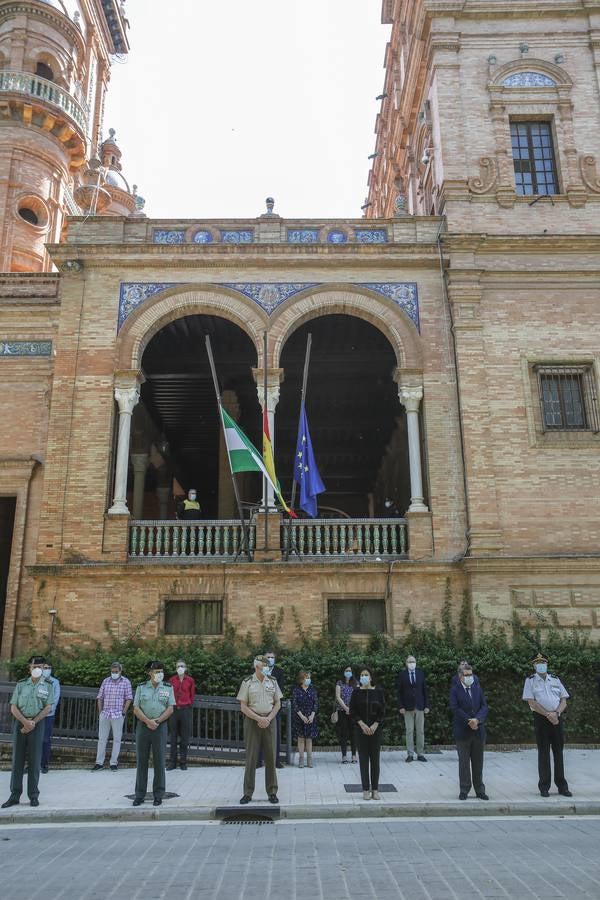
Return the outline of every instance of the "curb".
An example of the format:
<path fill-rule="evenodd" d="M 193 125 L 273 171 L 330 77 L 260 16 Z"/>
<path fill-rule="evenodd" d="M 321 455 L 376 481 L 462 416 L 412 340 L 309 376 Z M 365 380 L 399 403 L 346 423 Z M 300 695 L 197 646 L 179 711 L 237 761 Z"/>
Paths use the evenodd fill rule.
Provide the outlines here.
<path fill-rule="evenodd" d="M 354 805 L 344 804 L 311 806 L 307 805 L 269 807 L 262 806 L 201 807 L 167 807 L 142 809 L 120 808 L 53 810 L 31 812 L 27 809 L 0 815 L 0 824 L 13 824 L 102 823 L 118 821 L 129 823 L 183 821 L 223 821 L 230 817 L 272 816 L 273 820 L 342 819 L 384 817 L 388 818 L 445 817 L 550 816 L 600 815 L 600 801 L 565 801 L 483 802 L 472 800 L 440 803 L 403 803 L 393 804 L 366 802 Z"/>

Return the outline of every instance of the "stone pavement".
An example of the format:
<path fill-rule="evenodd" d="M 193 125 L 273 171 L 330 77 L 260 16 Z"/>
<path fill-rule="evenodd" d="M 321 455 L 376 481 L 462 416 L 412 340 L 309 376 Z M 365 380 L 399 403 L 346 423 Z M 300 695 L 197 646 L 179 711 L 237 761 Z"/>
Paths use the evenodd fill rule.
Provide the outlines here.
<path fill-rule="evenodd" d="M 375 820 L 316 822 L 283 822 L 259 826 L 212 823 L 113 823 L 103 826 L 6 826 L 0 838 L 0 889 L 5 900 L 238 900 L 262 900 L 266 897 L 305 900 L 534 900 L 597 900 L 600 895 L 600 821 L 594 817 L 533 819 Z"/>
<path fill-rule="evenodd" d="M 485 759 L 484 778 L 490 802 L 479 801 L 472 796 L 467 802 L 458 801 L 458 772 L 456 752 L 448 750 L 430 754 L 427 763 L 414 762 L 407 765 L 402 751 L 382 752 L 381 783 L 393 784 L 398 791 L 382 794 L 382 800 L 365 802 L 361 792 L 346 793 L 344 783 L 360 784 L 358 765 L 341 765 L 338 754 L 316 751 L 314 769 L 291 766 L 278 771 L 281 816 L 299 818 L 389 815 L 487 815 L 503 813 L 522 814 L 581 812 L 600 814 L 600 750 L 565 750 L 566 774 L 574 796 L 572 800 L 558 796 L 554 787 L 548 800 L 541 798 L 537 789 L 537 751 L 528 749 L 509 752 L 487 752 Z M 242 793 L 243 768 L 239 766 L 207 765 L 167 773 L 167 790 L 177 793 L 179 797 L 165 800 L 161 809 L 154 809 L 150 802 L 135 810 L 125 795 L 133 793 L 136 770 L 125 767 L 114 773 L 107 769 L 94 773 L 88 769 L 52 770 L 40 779 L 40 808 L 30 809 L 25 793 L 20 807 L 0 811 L 0 821 L 18 821 L 26 817 L 31 821 L 59 820 L 64 821 L 98 817 L 135 818 L 142 816 L 196 818 L 214 818 L 216 807 L 237 807 Z M 258 769 L 254 801 L 247 809 L 268 804 L 264 787 L 264 769 Z M 0 775 L 0 801 L 9 797 L 10 772 L 4 770 Z"/>

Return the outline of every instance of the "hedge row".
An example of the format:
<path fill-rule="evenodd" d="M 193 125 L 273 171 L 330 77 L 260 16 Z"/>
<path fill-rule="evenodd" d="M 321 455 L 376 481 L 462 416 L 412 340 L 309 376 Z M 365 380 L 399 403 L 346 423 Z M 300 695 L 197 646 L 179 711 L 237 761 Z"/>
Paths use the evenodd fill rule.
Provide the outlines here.
<path fill-rule="evenodd" d="M 439 627 L 417 628 L 406 622 L 406 635 L 396 642 L 374 635 L 365 648 L 348 639 L 323 636 L 316 640 L 299 631 L 300 647 L 282 648 L 277 638 L 283 614 L 263 623 L 260 643 L 238 637 L 230 627 L 222 640 L 207 647 L 196 639 L 175 644 L 164 640 L 148 642 L 134 636 L 125 641 L 76 653 L 55 648 L 50 653 L 54 671 L 63 684 L 97 687 L 108 672 L 112 660 L 119 659 L 134 685 L 144 679 L 147 659 L 160 658 L 170 674 L 178 657 L 184 658 L 201 694 L 235 696 L 242 678 L 252 671 L 252 656 L 271 647 L 276 650 L 277 662 L 287 675 L 288 695 L 300 669 L 309 669 L 320 699 L 319 744 L 336 744 L 335 731 L 330 722 L 336 680 L 345 664 L 373 666 L 377 681 L 385 690 L 389 712 L 384 730 L 384 743 L 403 744 L 402 722 L 395 708 L 394 680 L 409 653 L 416 654 L 418 665 L 426 671 L 431 711 L 427 721 L 426 738 L 431 745 L 452 743 L 448 698 L 449 683 L 461 659 L 469 659 L 480 679 L 489 703 L 488 738 L 491 743 L 532 742 L 531 714 L 521 698 L 524 679 L 532 673 L 531 658 L 541 647 L 550 658 L 549 670 L 560 677 L 572 697 L 565 718 L 567 739 L 572 742 L 600 742 L 600 723 L 597 679 L 600 672 L 600 644 L 588 641 L 576 631 L 566 634 L 549 627 L 537 632 L 522 628 L 516 620 L 511 631 L 498 626 L 486 631 L 479 628 L 476 638 L 470 630 L 465 601 L 456 626 L 452 623 L 451 600 L 447 600 Z M 27 671 L 24 656 L 11 664 L 13 677 L 22 677 Z M 31 648 L 43 652 L 48 648 Z"/>

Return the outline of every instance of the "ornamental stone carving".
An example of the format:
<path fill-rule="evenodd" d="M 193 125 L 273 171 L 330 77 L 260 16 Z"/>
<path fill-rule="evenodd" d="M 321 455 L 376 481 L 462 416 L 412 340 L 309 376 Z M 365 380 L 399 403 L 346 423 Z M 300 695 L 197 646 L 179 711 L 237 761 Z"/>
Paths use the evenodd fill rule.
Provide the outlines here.
<path fill-rule="evenodd" d="M 480 172 L 479 175 L 468 179 L 467 185 L 471 193 L 482 195 L 493 190 L 497 183 L 499 174 L 497 161 L 494 156 L 482 156 L 479 161 Z"/>
<path fill-rule="evenodd" d="M 586 187 L 593 192 L 600 193 L 600 178 L 597 169 L 597 160 L 595 156 L 590 154 L 583 154 L 580 158 L 579 162 L 582 179 Z"/>

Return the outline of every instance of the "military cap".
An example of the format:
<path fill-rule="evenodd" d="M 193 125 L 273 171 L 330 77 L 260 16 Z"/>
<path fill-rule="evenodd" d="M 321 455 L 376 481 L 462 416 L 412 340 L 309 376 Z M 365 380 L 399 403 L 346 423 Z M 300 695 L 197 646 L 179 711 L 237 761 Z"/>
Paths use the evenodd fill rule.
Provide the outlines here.
<path fill-rule="evenodd" d="M 146 671 L 164 669 L 162 662 L 155 660 L 149 660 L 146 665 Z"/>
<path fill-rule="evenodd" d="M 28 664 L 32 665 L 35 664 L 42 664 L 42 665 L 46 663 L 46 660 L 44 656 L 40 655 L 33 655 L 28 659 Z"/>
<path fill-rule="evenodd" d="M 266 656 L 262 655 L 256 655 L 254 658 L 255 662 L 259 662 L 265 666 L 269 666 L 268 660 L 267 660 Z"/>
<path fill-rule="evenodd" d="M 538 663 L 548 662 L 548 658 L 540 652 L 539 652 L 533 657 L 532 657 L 531 662 L 534 666 Z"/>

